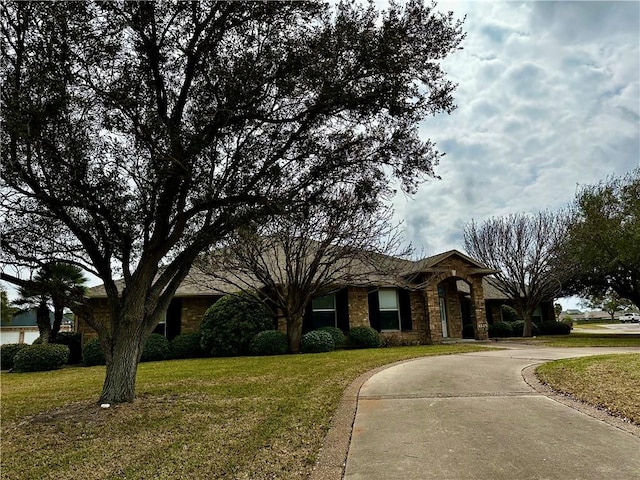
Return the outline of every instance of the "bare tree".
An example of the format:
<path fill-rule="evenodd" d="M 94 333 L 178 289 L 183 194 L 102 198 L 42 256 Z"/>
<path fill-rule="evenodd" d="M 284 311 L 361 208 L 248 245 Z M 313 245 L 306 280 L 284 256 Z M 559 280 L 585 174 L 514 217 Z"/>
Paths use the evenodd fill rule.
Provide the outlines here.
<path fill-rule="evenodd" d="M 498 281 L 494 283 L 499 290 L 513 300 L 517 311 L 525 321 L 523 336 L 527 337 L 532 335 L 532 316 L 536 308 L 541 302 L 553 299 L 562 291 L 563 275 L 554 261 L 557 247 L 565 232 L 566 222 L 562 214 L 547 212 L 540 212 L 534 215 L 518 213 L 502 217 L 493 217 L 478 225 L 473 221 L 466 226 L 464 232 L 464 242 L 467 253 L 482 262 L 490 268 L 501 271 L 495 275 Z"/>
<path fill-rule="evenodd" d="M 418 137 L 417 123 L 428 115 L 452 111 L 454 84 L 448 80 L 438 63 L 464 39 L 461 23 L 416 0 L 390 7 L 383 15 L 371 6 L 343 2 L 334 6 L 319 2 L 4 2 L 0 3 L 1 97 L 3 187 L 1 191 L 4 261 L 34 267 L 62 259 L 102 278 L 108 299 L 109 319 L 93 317 L 90 303 L 84 305 L 84 317 L 98 334 L 108 364 L 101 399 L 105 402 L 133 401 L 138 362 L 146 339 L 165 314 L 174 294 L 198 256 L 237 227 L 262 220 L 290 206 L 323 203 L 323 191 L 338 182 L 350 182 L 373 197 L 388 192 L 393 177 L 410 193 L 428 175 L 441 156 L 432 143 Z"/>
<path fill-rule="evenodd" d="M 409 255 L 410 248 L 402 248 L 397 228 L 391 222 L 392 212 L 390 208 L 366 203 L 356 195 L 339 190 L 326 205 L 319 206 L 309 205 L 287 215 L 275 217 L 266 224 L 237 230 L 221 248 L 212 251 L 198 266 L 205 275 L 227 282 L 242 290 L 259 288 L 269 304 L 286 319 L 290 351 L 299 352 L 305 309 L 313 297 L 329 294 L 346 285 L 374 284 L 396 277 L 409 270 L 411 263 L 400 258 Z"/>

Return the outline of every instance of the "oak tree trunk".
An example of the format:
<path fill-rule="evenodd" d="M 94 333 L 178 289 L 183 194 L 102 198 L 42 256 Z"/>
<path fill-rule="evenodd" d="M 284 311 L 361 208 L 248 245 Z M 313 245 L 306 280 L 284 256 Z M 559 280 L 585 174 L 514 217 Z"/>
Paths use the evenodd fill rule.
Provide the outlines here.
<path fill-rule="evenodd" d="M 287 333 L 289 341 L 289 348 L 291 353 L 299 353 L 301 345 L 302 332 L 303 322 L 303 318 L 301 315 L 298 315 L 287 318 Z"/>
<path fill-rule="evenodd" d="M 118 327 L 118 333 L 112 336 L 112 342 L 110 354 L 106 354 L 107 360 L 106 375 L 100 400 L 101 403 L 115 403 L 132 402 L 135 398 L 135 387 L 138 365 L 147 335 L 143 334 L 139 322 L 122 322 Z"/>

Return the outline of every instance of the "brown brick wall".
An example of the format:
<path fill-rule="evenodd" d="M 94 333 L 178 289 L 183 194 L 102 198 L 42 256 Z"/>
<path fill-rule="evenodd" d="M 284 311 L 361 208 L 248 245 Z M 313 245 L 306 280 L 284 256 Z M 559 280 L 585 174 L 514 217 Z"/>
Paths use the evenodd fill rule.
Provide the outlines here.
<path fill-rule="evenodd" d="M 221 297 L 217 296 L 205 296 L 201 297 L 186 297 L 182 299 L 181 320 L 181 333 L 193 333 L 198 331 L 204 314 L 208 308 L 216 302 Z"/>
<path fill-rule="evenodd" d="M 356 287 L 349 287 L 348 290 L 349 327 L 352 328 L 356 326 L 370 326 L 368 302 L 368 291 L 366 288 Z"/>

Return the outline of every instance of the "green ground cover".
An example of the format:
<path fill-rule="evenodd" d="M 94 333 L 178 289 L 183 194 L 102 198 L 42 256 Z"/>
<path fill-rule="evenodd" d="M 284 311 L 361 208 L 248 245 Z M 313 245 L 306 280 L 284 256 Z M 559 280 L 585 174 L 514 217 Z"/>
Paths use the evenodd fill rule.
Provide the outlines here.
<path fill-rule="evenodd" d="M 578 399 L 607 410 L 617 415 L 625 417 L 640 425 L 640 354 L 615 354 L 553 361 L 540 366 L 537 370 L 538 377 L 556 391 L 569 394 Z"/>
<path fill-rule="evenodd" d="M 485 348 L 473 345 L 441 345 L 341 351 L 320 354 L 183 360 L 143 363 L 139 368 L 137 388 L 138 400 L 103 410 L 96 403 L 104 376 L 104 367 L 75 367 L 51 372 L 20 374 L 3 372 L 0 376 L 1 385 L 2 477 L 15 480 L 38 479 L 72 480 L 113 479 L 283 479 L 306 478 L 312 467 L 343 391 L 357 376 L 380 365 L 415 357 L 477 351 Z"/>

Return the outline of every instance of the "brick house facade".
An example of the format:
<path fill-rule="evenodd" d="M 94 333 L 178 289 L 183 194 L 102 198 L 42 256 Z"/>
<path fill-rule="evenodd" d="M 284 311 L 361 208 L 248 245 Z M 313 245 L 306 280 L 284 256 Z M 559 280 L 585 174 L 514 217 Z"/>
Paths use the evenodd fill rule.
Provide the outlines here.
<path fill-rule="evenodd" d="M 336 285 L 335 291 L 310 303 L 305 314 L 303 330 L 307 331 L 326 325 L 334 325 L 346 331 L 355 326 L 371 326 L 393 342 L 413 344 L 439 343 L 448 338 L 473 338 L 485 341 L 488 337 L 488 324 L 497 321 L 500 309 L 496 306 L 509 301 L 492 286 L 487 276 L 496 272 L 456 250 L 452 250 L 411 264 L 411 268 L 399 283 Z M 207 282 L 207 286 L 194 280 L 186 282 L 178 289 L 168 310 L 166 320 L 155 330 L 171 339 L 178 334 L 198 331 L 201 319 L 208 308 L 225 294 L 237 290 L 227 284 Z M 106 295 L 102 286 L 89 289 L 89 296 L 94 304 L 96 317 L 107 321 Z M 77 327 L 86 339 L 97 334 L 78 318 Z M 274 327 L 286 332 L 286 323 L 283 318 L 274 319 Z M 485 295 L 485 288 L 490 295 Z"/>

